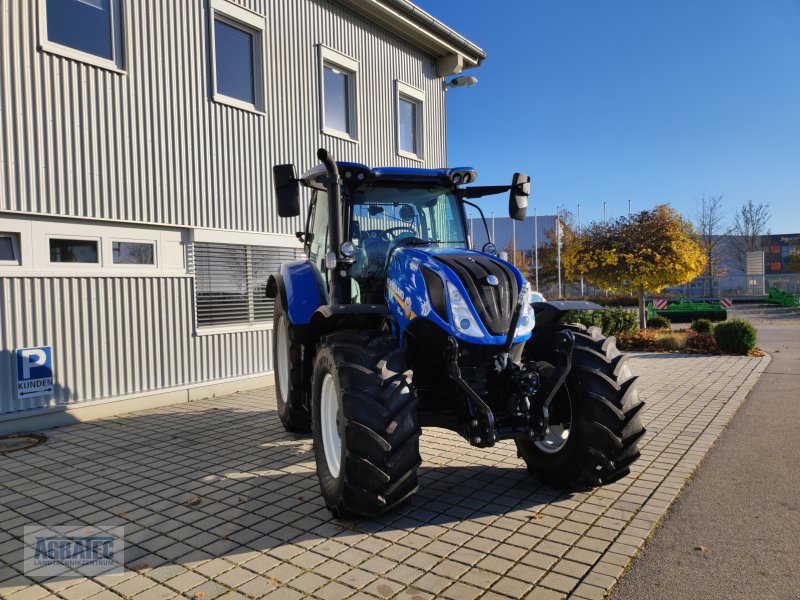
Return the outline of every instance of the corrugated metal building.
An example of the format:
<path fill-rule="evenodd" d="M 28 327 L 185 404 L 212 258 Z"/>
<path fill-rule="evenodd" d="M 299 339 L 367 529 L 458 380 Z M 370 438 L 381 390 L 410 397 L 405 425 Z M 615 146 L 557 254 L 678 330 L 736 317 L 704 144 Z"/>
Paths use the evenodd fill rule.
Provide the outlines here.
<path fill-rule="evenodd" d="M 271 306 L 262 295 L 266 277 L 280 262 L 300 253 L 294 232 L 302 228 L 300 219 L 278 220 L 272 197 L 271 165 L 291 161 L 302 171 L 314 165 L 316 148 L 326 147 L 339 159 L 378 165 L 445 167 L 445 77 L 482 63 L 483 51 L 406 0 L 194 0 L 183 2 L 108 0 L 4 0 L 0 26 L 0 432 L 28 429 L 263 385 L 271 380 Z M 51 347 L 53 393 L 21 395 L 18 349 Z"/>

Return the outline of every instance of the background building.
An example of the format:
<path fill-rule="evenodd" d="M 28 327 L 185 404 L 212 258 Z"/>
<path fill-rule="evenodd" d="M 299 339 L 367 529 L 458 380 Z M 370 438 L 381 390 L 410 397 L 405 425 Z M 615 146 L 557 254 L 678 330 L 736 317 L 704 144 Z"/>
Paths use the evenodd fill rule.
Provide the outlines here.
<path fill-rule="evenodd" d="M 524 221 L 515 221 L 507 217 L 500 217 L 487 215 L 485 227 L 480 217 L 474 217 L 469 220 L 474 248 L 481 248 L 491 237 L 494 244 L 501 250 L 512 244 L 519 250 L 527 254 L 532 251 L 537 240 L 540 247 L 547 243 L 547 233 L 555 230 L 555 215 L 547 215 L 527 216 Z M 531 212 L 530 206 L 528 212 Z"/>
<path fill-rule="evenodd" d="M 445 77 L 482 63 L 482 50 L 405 0 L 192 0 L 184 2 L 105 0 L 4 2 L 0 28 L 0 272 L 0 431 L 21 430 L 262 385 L 270 381 L 272 304 L 262 294 L 268 273 L 300 252 L 294 232 L 302 228 L 301 219 L 278 220 L 273 200 L 271 165 L 293 161 L 300 172 L 314 165 L 316 149 L 325 146 L 336 158 L 374 165 L 445 166 Z M 18 385 L 22 371 L 18 349 L 47 346 L 53 373 L 52 393 L 26 395 Z"/>

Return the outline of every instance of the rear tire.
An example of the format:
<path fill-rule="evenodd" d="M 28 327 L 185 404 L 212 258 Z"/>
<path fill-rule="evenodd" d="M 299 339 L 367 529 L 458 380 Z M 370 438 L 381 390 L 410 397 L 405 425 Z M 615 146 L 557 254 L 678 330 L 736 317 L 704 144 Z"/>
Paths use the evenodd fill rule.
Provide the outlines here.
<path fill-rule="evenodd" d="M 372 517 L 392 509 L 415 493 L 417 489 L 417 469 L 421 462 L 419 451 L 420 430 L 416 397 L 411 387 L 411 372 L 407 370 L 404 356 L 395 337 L 376 331 L 345 331 L 323 336 L 315 358 L 312 382 L 312 429 L 317 472 L 323 497 L 327 506 L 336 518 Z"/>
<path fill-rule="evenodd" d="M 625 356 L 620 353 L 613 337 L 604 338 L 596 326 L 587 330 L 583 327 L 559 325 L 558 329 L 570 329 L 575 338 L 571 369 L 564 384 L 550 405 L 551 430 L 562 435 L 552 435 L 543 441 L 516 440 L 519 455 L 525 460 L 529 471 L 544 480 L 562 487 L 581 489 L 612 483 L 629 474 L 631 464 L 640 456 L 637 442 L 645 433 L 639 416 L 644 405 L 639 399 L 636 387 L 636 377 L 632 376 Z M 538 360 L 547 360 L 546 351 L 532 338 L 529 356 Z"/>
<path fill-rule="evenodd" d="M 294 433 L 307 433 L 311 431 L 311 417 L 310 412 L 303 404 L 302 381 L 302 362 L 301 343 L 297 340 L 296 330 L 289 319 L 282 297 L 279 293 L 274 307 L 272 345 L 274 361 L 278 415 L 286 431 Z"/>

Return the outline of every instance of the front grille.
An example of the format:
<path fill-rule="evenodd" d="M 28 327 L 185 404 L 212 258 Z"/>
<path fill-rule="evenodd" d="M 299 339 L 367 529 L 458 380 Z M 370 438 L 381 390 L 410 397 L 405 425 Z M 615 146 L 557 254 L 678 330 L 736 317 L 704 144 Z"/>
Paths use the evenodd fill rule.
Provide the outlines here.
<path fill-rule="evenodd" d="M 445 254 L 435 255 L 436 259 L 454 271 L 467 289 L 469 297 L 482 321 L 492 335 L 505 335 L 510 325 L 516 300 L 516 279 L 511 268 L 496 260 L 481 254 L 466 253 L 462 254 Z M 494 275 L 498 281 L 498 285 L 490 285 L 487 281 L 488 275 Z"/>

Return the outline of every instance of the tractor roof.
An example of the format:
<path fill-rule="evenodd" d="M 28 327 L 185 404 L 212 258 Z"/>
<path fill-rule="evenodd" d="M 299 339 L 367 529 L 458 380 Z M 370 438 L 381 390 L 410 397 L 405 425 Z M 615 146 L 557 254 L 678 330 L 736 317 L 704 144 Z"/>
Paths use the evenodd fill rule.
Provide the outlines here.
<path fill-rule="evenodd" d="M 393 182 L 412 183 L 433 183 L 444 186 L 448 186 L 474 182 L 477 177 L 476 171 L 470 167 L 431 169 L 395 167 L 380 167 L 372 169 L 363 164 L 351 162 L 337 161 L 337 165 L 341 179 L 345 182 L 380 182 L 389 183 Z M 324 164 L 319 164 L 302 175 L 302 179 L 308 182 L 316 182 L 321 183 L 327 175 Z"/>

